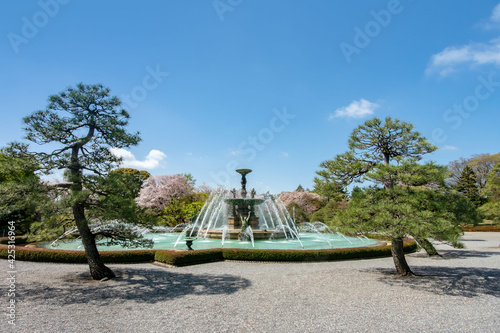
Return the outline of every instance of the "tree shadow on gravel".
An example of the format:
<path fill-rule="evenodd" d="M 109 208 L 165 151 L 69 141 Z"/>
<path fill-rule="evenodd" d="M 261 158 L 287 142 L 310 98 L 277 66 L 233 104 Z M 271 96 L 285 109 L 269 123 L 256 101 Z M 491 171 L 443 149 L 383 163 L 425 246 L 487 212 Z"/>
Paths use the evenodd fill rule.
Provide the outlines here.
<path fill-rule="evenodd" d="M 430 258 L 437 260 L 456 259 L 481 258 L 485 258 L 493 256 L 500 255 L 500 251 L 484 251 L 462 250 L 438 250 L 440 256 L 435 256 Z M 426 252 L 421 252 L 408 255 L 411 257 L 424 257 L 429 258 Z"/>
<path fill-rule="evenodd" d="M 87 303 L 99 306 L 106 306 L 131 301 L 139 303 L 155 303 L 191 295 L 211 295 L 232 294 L 251 285 L 249 280 L 231 275 L 189 274 L 157 269 L 119 269 L 113 269 L 118 278 L 102 282 L 92 280 L 88 272 L 79 274 L 62 276 L 60 280 L 46 284 L 42 282 L 19 285 L 19 295 L 21 299 L 28 301 L 41 301 L 45 300 L 50 303 L 62 305 L 80 303 Z"/>
<path fill-rule="evenodd" d="M 452 259 L 457 259 L 478 258 L 485 258 L 493 256 L 500 255 L 500 251 L 495 251 L 497 252 L 491 251 L 483 251 L 461 250 L 445 250 L 443 251 L 439 251 L 439 254 L 440 252 L 442 258 L 447 259 L 447 258 Z"/>
<path fill-rule="evenodd" d="M 413 277 L 403 277 L 396 275 L 394 270 L 386 269 L 376 269 L 383 275 L 377 279 L 383 283 L 392 286 L 396 286 L 409 287 L 416 290 L 430 292 L 440 295 L 471 297 L 482 295 L 488 295 L 500 297 L 500 269 L 487 268 L 481 267 L 445 267 L 420 266 L 412 268 L 413 272 L 419 276 Z"/>

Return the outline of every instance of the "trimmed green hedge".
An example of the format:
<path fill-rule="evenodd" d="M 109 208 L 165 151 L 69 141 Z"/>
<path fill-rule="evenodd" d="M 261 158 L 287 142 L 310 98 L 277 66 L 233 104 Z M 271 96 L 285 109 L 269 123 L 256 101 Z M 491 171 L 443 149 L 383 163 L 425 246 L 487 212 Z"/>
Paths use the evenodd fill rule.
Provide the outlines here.
<path fill-rule="evenodd" d="M 38 248 L 28 248 L 16 246 L 15 251 L 15 259 L 25 261 L 45 262 L 68 263 L 86 263 L 87 261 L 86 257 L 84 252 L 80 251 L 68 251 L 48 249 Z M 0 245 L 0 258 L 8 258 L 8 250 L 6 245 Z"/>
<path fill-rule="evenodd" d="M 481 226 L 468 226 L 460 228 L 464 231 L 469 232 L 500 232 L 500 225 L 485 225 Z"/>
<path fill-rule="evenodd" d="M 154 259 L 155 261 L 175 266 L 183 266 L 202 263 L 218 261 L 224 260 L 223 254 L 221 249 L 208 249 L 206 250 L 185 251 L 163 250 L 157 250 Z"/>
<path fill-rule="evenodd" d="M 84 251 L 75 251 L 51 249 L 34 247 L 27 247 L 16 245 L 15 248 L 15 260 L 42 262 L 71 263 L 87 263 L 87 259 Z M 104 263 L 123 263 L 144 262 L 153 261 L 156 250 L 132 250 L 130 251 L 101 251 L 100 254 Z M 0 258 L 8 259 L 9 241 L 9 237 L 0 238 Z M 18 236 L 15 240 L 15 244 L 26 244 L 26 237 Z"/>
<path fill-rule="evenodd" d="M 243 260 L 266 261 L 293 261 L 297 262 L 312 261 L 332 261 L 337 260 L 360 259 L 370 258 L 391 256 L 391 246 L 387 245 L 383 246 L 350 248 L 325 249 L 321 250 L 270 250 L 242 249 L 222 249 L 224 259 L 231 260 Z M 418 245 L 413 241 L 406 241 L 404 245 L 404 249 L 407 253 L 416 251 Z"/>
<path fill-rule="evenodd" d="M 16 246 L 15 251 L 15 260 L 42 262 L 71 263 L 87 263 L 87 259 L 84 251 L 76 251 L 60 250 L 40 248 L 24 247 Z M 125 263 L 146 262 L 154 260 L 155 251 L 151 250 L 132 250 L 130 251 L 101 251 L 100 255 L 104 263 Z M 8 245 L 0 245 L 0 258 L 8 258 Z"/>
<path fill-rule="evenodd" d="M 101 251 L 100 253 L 101 257 L 105 263 L 132 263 L 149 262 L 154 261 L 155 255 L 156 250 L 131 250 L 127 251 Z"/>
<path fill-rule="evenodd" d="M 281 261 L 296 262 L 341 260 L 370 258 L 391 256 L 391 249 L 390 245 L 380 246 L 337 249 L 309 250 L 272 250 L 250 249 L 213 249 L 189 251 L 163 250 L 100 251 L 101 259 L 106 263 L 132 263 L 156 261 L 174 266 L 183 266 L 225 260 Z M 88 263 L 84 251 L 74 251 L 29 247 L 15 246 L 15 260 L 21 260 L 43 262 L 72 263 Z M 409 240 L 404 243 L 405 253 L 417 251 L 417 245 L 415 241 Z M 8 245 L 3 244 L 5 239 L 0 239 L 0 258 L 8 259 Z M 21 244 L 21 240 L 16 239 L 16 243 Z"/>

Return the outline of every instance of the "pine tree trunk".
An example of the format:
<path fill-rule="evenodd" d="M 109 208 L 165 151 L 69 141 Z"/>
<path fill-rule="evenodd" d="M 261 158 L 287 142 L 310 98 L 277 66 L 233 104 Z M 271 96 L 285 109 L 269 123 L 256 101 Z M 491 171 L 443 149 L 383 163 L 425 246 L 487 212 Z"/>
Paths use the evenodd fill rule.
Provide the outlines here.
<path fill-rule="evenodd" d="M 399 275 L 406 276 L 414 276 L 414 275 L 407 263 L 405 257 L 403 246 L 403 240 L 402 236 L 397 238 L 392 238 L 392 242 L 391 251 L 396 270 Z"/>
<path fill-rule="evenodd" d="M 104 278 L 112 278 L 116 277 L 113 271 L 107 267 L 103 264 L 96 246 L 94 236 L 91 232 L 85 217 L 83 204 L 78 202 L 73 205 L 73 212 L 76 224 L 84 247 L 90 270 L 91 275 L 94 280 L 100 280 Z"/>
<path fill-rule="evenodd" d="M 113 271 L 104 265 L 101 259 L 95 243 L 95 236 L 92 234 L 85 216 L 85 204 L 83 201 L 76 199 L 72 206 L 73 214 L 75 221 L 77 227 L 84 247 L 92 278 L 96 280 L 100 280 L 104 278 L 112 278 L 116 277 Z M 74 198 L 78 198 L 83 189 L 82 182 L 82 167 L 80 164 L 78 157 L 79 151 L 86 142 L 80 142 L 72 147 L 71 163 L 69 167 L 71 180 L 73 184 L 71 187 L 71 191 Z M 87 142 L 91 139 L 95 128 L 91 127 L 86 138 Z"/>
<path fill-rule="evenodd" d="M 433 245 L 429 240 L 425 238 L 421 238 L 415 237 L 416 240 L 420 245 L 427 253 L 430 256 L 439 256 L 439 254 L 436 249 Z"/>

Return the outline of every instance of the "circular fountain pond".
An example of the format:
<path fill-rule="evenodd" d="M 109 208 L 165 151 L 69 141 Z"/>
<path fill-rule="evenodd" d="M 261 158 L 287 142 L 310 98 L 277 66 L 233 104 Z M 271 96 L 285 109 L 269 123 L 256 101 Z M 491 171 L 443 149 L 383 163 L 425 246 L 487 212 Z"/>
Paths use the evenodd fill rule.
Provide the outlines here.
<path fill-rule="evenodd" d="M 378 241 L 362 237 L 347 237 L 331 230 L 324 224 L 320 222 L 296 224 L 279 198 L 268 194 L 258 195 L 254 189 L 247 193 L 246 186 L 246 175 L 252 171 L 248 169 L 238 169 L 237 172 L 242 175 L 241 190 L 232 189 L 230 191 L 220 188 L 212 193 L 194 222 L 183 227 L 181 233 L 179 228 L 166 228 L 156 227 L 154 231 L 145 229 L 140 233 L 154 242 L 153 249 L 178 250 L 186 250 L 191 245 L 196 250 L 215 248 L 244 248 L 267 249 L 300 250 L 310 250 L 369 246 L 376 245 Z M 81 242 L 77 239 L 72 241 L 39 244 L 40 247 L 70 250 L 83 250 Z M 99 246 L 98 250 L 125 250 L 120 246 Z"/>
<path fill-rule="evenodd" d="M 296 239 L 254 240 L 253 246 L 251 241 L 227 240 L 222 244 L 222 239 L 204 238 L 197 238 L 193 243 L 192 247 L 196 250 L 215 248 L 244 248 L 267 249 L 302 250 L 358 247 L 376 245 L 378 241 L 361 237 L 345 237 L 339 234 L 333 233 L 310 233 L 300 233 L 300 241 Z M 187 249 L 184 238 L 179 239 L 179 233 L 147 233 L 144 236 L 153 240 L 154 244 L 153 249 L 161 249 L 170 250 L 174 249 L 183 250 Z M 83 245 L 79 239 L 62 242 L 58 242 L 56 246 L 51 246 L 52 242 L 38 243 L 38 247 L 68 250 L 83 250 Z M 105 251 L 128 250 L 120 246 L 98 246 L 99 251 Z"/>

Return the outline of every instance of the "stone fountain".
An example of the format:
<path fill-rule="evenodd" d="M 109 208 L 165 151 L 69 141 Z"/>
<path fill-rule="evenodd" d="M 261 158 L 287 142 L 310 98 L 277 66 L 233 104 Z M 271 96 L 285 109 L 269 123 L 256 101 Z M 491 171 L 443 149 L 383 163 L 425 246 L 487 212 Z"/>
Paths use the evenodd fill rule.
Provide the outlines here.
<path fill-rule="evenodd" d="M 235 170 L 242 176 L 241 184 L 242 186 L 239 198 L 235 189 L 231 190 L 232 197 L 224 199 L 229 206 L 228 228 L 231 230 L 242 229 L 242 218 L 248 217 L 248 223 L 251 228 L 255 230 L 259 229 L 259 220 L 255 213 L 255 206 L 262 204 L 265 200 L 262 198 L 255 198 L 255 190 L 252 190 L 250 198 L 247 198 L 246 183 L 246 175 L 253 171 L 249 169 L 239 169 Z"/>
<path fill-rule="evenodd" d="M 285 228 L 282 222 L 282 228 L 276 228 L 275 224 L 271 229 L 268 224 L 262 227 L 255 209 L 266 202 L 266 198 L 262 195 L 257 195 L 255 189 L 252 189 L 249 196 L 246 187 L 247 182 L 246 176 L 253 171 L 249 169 L 238 169 L 235 171 L 241 175 L 241 190 L 232 189 L 229 193 L 231 194 L 225 196 L 223 200 L 227 214 L 227 224 L 218 227 L 213 224 L 204 224 L 203 221 L 198 225 L 198 230 L 197 234 L 210 238 L 218 238 L 241 239 L 241 232 L 248 232 L 247 225 L 253 239 L 257 239 L 284 238 L 288 237 L 285 229 L 290 227 L 288 221 Z M 245 225 L 242 224 L 245 220 Z"/>

